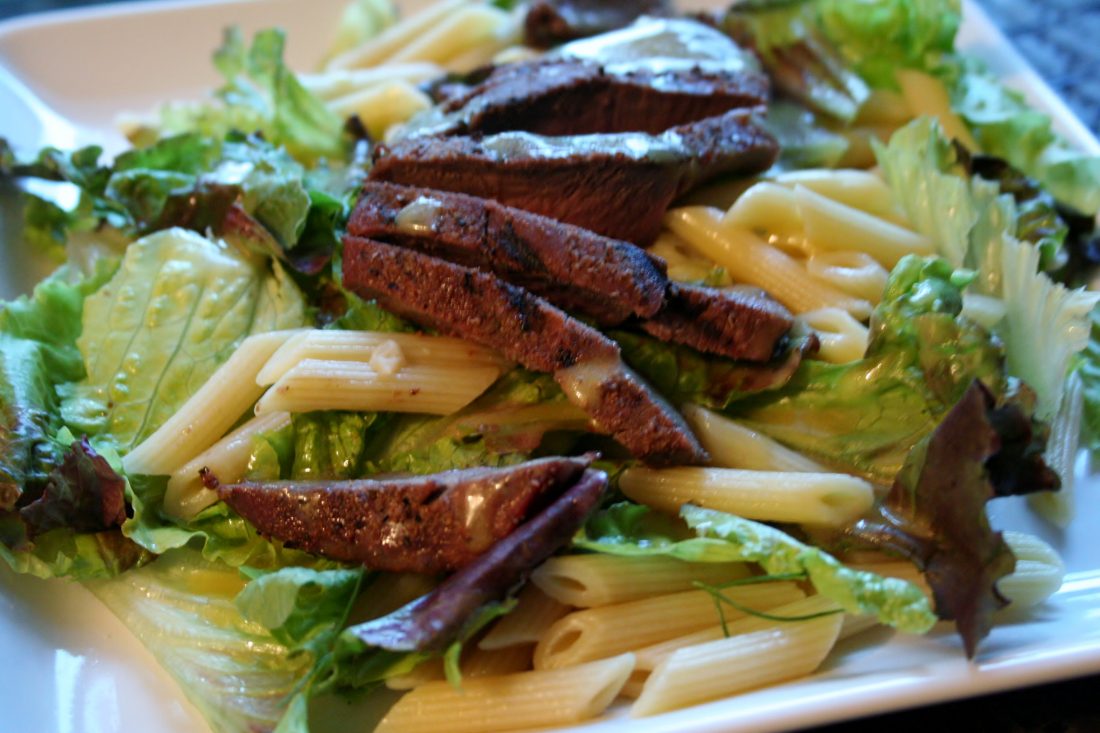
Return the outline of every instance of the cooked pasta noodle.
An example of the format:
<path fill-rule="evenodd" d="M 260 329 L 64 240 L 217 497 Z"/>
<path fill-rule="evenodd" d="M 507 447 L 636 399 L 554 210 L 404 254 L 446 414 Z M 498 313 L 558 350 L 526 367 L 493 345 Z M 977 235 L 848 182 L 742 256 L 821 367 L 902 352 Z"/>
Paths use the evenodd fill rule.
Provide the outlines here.
<path fill-rule="evenodd" d="M 895 72 L 895 76 L 906 104 L 914 117 L 923 116 L 930 116 L 938 119 L 947 139 L 958 139 L 971 153 L 981 153 L 981 148 L 965 124 L 953 110 L 947 89 L 941 81 L 921 71 L 914 69 L 900 69 Z"/>
<path fill-rule="evenodd" d="M 715 584 L 747 577 L 750 573 L 747 565 L 740 563 L 689 563 L 673 558 L 657 556 L 641 557 L 620 557 L 611 555 L 593 554 L 560 556 L 549 559 L 533 573 L 531 579 L 544 593 L 560 602 L 574 606 L 587 607 L 617 603 L 673 592 L 693 589 L 695 581 Z"/>
<path fill-rule="evenodd" d="M 443 20 L 467 4 L 467 0 L 445 0 L 435 3 L 389 27 L 373 38 L 332 58 L 326 66 L 326 70 L 339 69 L 349 69 L 376 66 L 385 62 L 416 39 L 423 36 L 430 28 L 438 26 Z"/>
<path fill-rule="evenodd" d="M 349 93 L 331 100 L 326 104 L 330 109 L 342 118 L 357 116 L 373 139 L 383 139 L 389 129 L 395 125 L 406 122 L 414 115 L 431 107 L 433 102 L 425 93 L 408 81 L 399 79 L 376 84 Z"/>
<path fill-rule="evenodd" d="M 123 467 L 131 474 L 170 475 L 221 437 L 260 397 L 262 389 L 255 384 L 256 377 L 262 367 L 277 349 L 299 331 L 276 331 L 246 338 L 235 351 L 183 405 L 151 435 L 123 458 Z"/>
<path fill-rule="evenodd" d="M 801 314 L 800 319 L 817 334 L 820 344 L 817 358 L 834 363 L 843 364 L 861 359 L 866 352 L 869 339 L 869 329 L 851 316 L 848 312 L 838 308 L 826 308 Z"/>
<path fill-rule="evenodd" d="M 889 274 L 886 269 L 867 253 L 839 250 L 833 251 L 816 252 L 806 260 L 806 269 L 813 276 L 835 287 L 841 291 L 876 304 L 881 300 Z"/>
<path fill-rule="evenodd" d="M 819 525 L 838 526 L 863 514 L 871 508 L 874 498 L 873 488 L 866 481 L 846 474 L 760 471 L 714 468 L 678 467 L 665 469 L 629 468 L 620 476 L 620 489 L 630 499 L 669 513 L 677 513 L 682 505 L 690 503 L 752 519 Z"/>
<path fill-rule="evenodd" d="M 870 316 L 871 307 L 869 302 L 849 296 L 811 277 L 797 261 L 765 242 L 749 231 L 725 225 L 719 211 L 706 207 L 686 207 L 670 211 L 666 217 L 666 226 L 701 252 L 725 268 L 734 281 L 759 286 L 796 313 L 828 307 L 842 307 L 861 320 Z"/>
<path fill-rule="evenodd" d="M 868 171 L 851 169 L 834 170 L 830 169 L 807 169 L 779 173 L 769 180 L 787 187 L 801 186 L 837 202 L 875 216 L 898 223 L 902 222 L 902 217 L 893 200 L 893 196 L 887 184 L 878 176 Z"/>
<path fill-rule="evenodd" d="M 535 584 L 529 583 L 518 596 L 516 608 L 494 624 L 478 644 L 480 648 L 489 650 L 505 648 L 509 646 L 531 644 L 538 642 L 552 625 L 570 611 L 571 607 L 547 596 Z"/>
<path fill-rule="evenodd" d="M 711 593 L 700 590 L 659 596 L 622 603 L 585 609 L 568 614 L 550 627 L 535 648 L 534 665 L 536 669 L 558 668 L 616 655 L 714 625 L 719 618 Z M 724 595 L 739 605 L 752 609 L 765 610 L 797 600 L 805 596 L 793 583 L 780 582 L 734 587 L 724 590 Z M 742 618 L 746 614 L 735 609 L 724 609 L 728 619 Z"/>
<path fill-rule="evenodd" d="M 820 464 L 782 445 L 768 437 L 719 414 L 698 406 L 689 404 L 684 406 L 683 413 L 700 442 L 710 455 L 713 465 L 724 467 L 764 471 L 820 472 L 826 469 Z"/>
<path fill-rule="evenodd" d="M 443 681 L 423 684 L 405 695 L 393 706 L 377 727 L 375 733 L 438 733 L 441 729 L 453 733 L 484 733 L 575 724 L 598 715 L 608 707 L 629 676 L 634 664 L 633 655 L 626 655 L 558 670 L 528 671 L 508 675 L 464 680 L 460 690 Z"/>

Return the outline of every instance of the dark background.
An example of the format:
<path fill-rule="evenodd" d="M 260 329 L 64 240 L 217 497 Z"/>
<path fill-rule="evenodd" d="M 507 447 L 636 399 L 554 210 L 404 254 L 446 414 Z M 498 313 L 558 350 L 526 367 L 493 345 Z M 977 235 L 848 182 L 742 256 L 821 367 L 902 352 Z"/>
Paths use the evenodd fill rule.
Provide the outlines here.
<path fill-rule="evenodd" d="M 1100 674 L 1085 678 L 975 699 L 886 715 L 814 729 L 813 733 L 1055 733 L 1100 733 Z M 1027 60 L 1095 134 L 1100 128 L 1100 0 L 979 0 Z M 97 0 L 0 0 L 0 18 L 57 8 L 96 4 Z"/>

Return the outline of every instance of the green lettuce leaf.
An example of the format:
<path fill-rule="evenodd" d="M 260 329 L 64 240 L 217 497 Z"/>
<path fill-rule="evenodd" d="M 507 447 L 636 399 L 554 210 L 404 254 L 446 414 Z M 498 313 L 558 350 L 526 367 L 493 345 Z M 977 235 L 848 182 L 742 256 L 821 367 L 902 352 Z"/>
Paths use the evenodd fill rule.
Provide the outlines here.
<path fill-rule="evenodd" d="M 217 140 L 234 131 L 247 134 L 258 133 L 275 145 L 284 146 L 295 158 L 310 164 L 321 158 L 343 159 L 346 146 L 341 120 L 305 88 L 283 60 L 285 33 L 277 29 L 262 30 L 255 35 L 251 47 L 246 44 L 239 28 L 231 27 L 226 30 L 222 45 L 214 54 L 214 65 L 227 82 L 215 94 L 216 102 L 205 104 L 177 104 L 163 107 L 157 127 L 140 129 L 132 135 L 138 143 L 147 143 L 158 137 L 186 132 L 197 132 Z"/>
<path fill-rule="evenodd" d="M 306 323 L 303 300 L 295 285 L 276 266 L 274 270 L 227 247 L 185 230 L 175 229 L 153 234 L 130 245 L 119 270 L 109 283 L 86 300 L 83 316 L 83 331 L 78 341 L 87 372 L 85 379 L 64 387 L 61 416 L 74 430 L 93 437 L 93 444 L 114 446 L 123 454 L 134 447 L 180 407 L 249 334 L 300 326 Z"/>
<path fill-rule="evenodd" d="M 1088 314 L 1098 302 L 1100 295 L 1065 288 L 1040 271 L 1040 248 L 1017 240 L 1018 213 L 1011 195 L 1001 193 L 997 183 L 979 178 L 968 178 L 956 159 L 954 148 L 943 137 L 937 122 L 920 118 L 895 133 L 888 145 L 876 145 L 876 155 L 895 198 L 918 231 L 932 239 L 942 256 L 955 266 L 971 268 L 979 274 L 974 286 L 979 293 L 1003 299 L 1007 314 L 996 330 L 1004 340 L 1009 373 L 1024 380 L 1039 395 L 1038 417 L 1047 419 L 1059 410 L 1065 378 L 1074 354 L 1084 348 L 1088 340 Z M 943 211 L 954 212 L 950 217 L 941 216 Z"/>
<path fill-rule="evenodd" d="M 204 560 L 196 551 L 176 550 L 146 566 L 111 580 L 89 584 L 89 588 L 143 643 L 217 732 L 244 733 L 274 729 L 286 712 L 291 699 L 311 671 L 312 661 L 308 654 L 296 654 L 258 622 L 242 614 L 235 600 L 246 584 L 236 569 Z"/>
<path fill-rule="evenodd" d="M 824 551 L 802 543 L 775 528 L 721 512 L 685 505 L 680 515 L 694 536 L 669 518 L 654 514 L 646 507 L 624 501 L 598 513 L 574 539 L 574 546 L 589 551 L 628 556 L 667 556 L 690 562 L 757 562 L 771 575 L 805 575 L 819 593 L 828 597 L 852 614 L 874 614 L 879 621 L 907 632 L 924 633 L 935 623 L 936 617 L 921 590 L 910 583 L 848 568 Z"/>

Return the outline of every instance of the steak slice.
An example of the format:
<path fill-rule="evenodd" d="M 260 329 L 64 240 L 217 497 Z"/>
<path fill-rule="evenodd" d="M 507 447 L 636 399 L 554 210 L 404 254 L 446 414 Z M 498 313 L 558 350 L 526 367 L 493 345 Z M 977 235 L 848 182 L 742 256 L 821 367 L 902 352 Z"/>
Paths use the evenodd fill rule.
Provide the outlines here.
<path fill-rule="evenodd" d="M 407 129 L 406 135 L 491 134 L 508 131 L 524 131 L 551 136 L 628 132 L 658 134 L 670 128 L 725 113 L 729 110 L 766 104 L 769 93 L 769 79 L 758 70 L 701 69 L 697 66 L 669 69 L 640 67 L 614 72 L 593 61 L 560 57 L 503 65 L 493 70 L 488 77 L 457 95 L 452 88 L 449 98 L 435 110 L 415 119 Z"/>
<path fill-rule="evenodd" d="M 503 600 L 522 584 L 535 567 L 568 543 L 590 514 L 597 509 L 607 486 L 608 478 L 604 472 L 588 468 L 575 484 L 545 509 L 468 565 L 445 580 L 434 590 L 388 615 L 350 628 L 344 634 L 353 634 L 367 645 L 393 651 L 442 651 L 458 638 L 476 611 L 491 602 Z"/>
<path fill-rule="evenodd" d="M 606 236 L 647 246 L 658 234 L 664 212 L 676 196 L 719 174 L 753 174 L 769 168 L 778 154 L 778 143 L 759 125 L 756 109 L 743 109 L 671 129 L 660 135 L 633 133 L 546 137 L 523 132 L 511 132 L 477 138 L 468 136 L 407 138 L 378 151 L 369 179 L 475 195 L 573 224 Z"/>
<path fill-rule="evenodd" d="M 399 245 L 466 266 L 493 272 L 505 280 L 542 296 L 560 307 L 593 318 L 602 324 L 615 325 L 632 316 L 649 317 L 662 308 L 668 283 L 662 263 L 632 244 L 600 236 L 584 229 L 492 201 L 467 195 L 368 181 L 348 222 L 349 234 Z"/>
<path fill-rule="evenodd" d="M 642 15 L 659 16 L 668 16 L 674 13 L 673 3 L 667 0 L 536 0 L 528 9 L 524 24 L 525 42 L 537 48 L 547 48 L 566 41 L 594 35 L 626 26 Z"/>
<path fill-rule="evenodd" d="M 337 561 L 361 563 L 371 569 L 395 572 L 439 573 L 465 566 L 519 526 L 547 496 L 557 496 L 575 483 L 591 462 L 591 457 L 575 458 L 546 458 L 502 469 L 476 468 L 408 478 L 322 482 L 242 483 L 217 487 L 218 495 L 265 536 L 281 540 L 287 545 Z"/>
<path fill-rule="evenodd" d="M 569 399 L 589 413 L 598 429 L 611 435 L 635 456 L 654 465 L 704 462 L 707 456 L 679 414 L 622 365 L 618 347 L 613 341 L 522 288 L 503 282 L 496 276 L 395 246 L 351 236 L 345 237 L 344 262 L 344 285 L 362 297 L 377 299 L 383 306 L 414 321 L 497 350 L 531 370 L 553 373 Z M 578 383 L 565 370 L 582 365 L 592 367 Z"/>
<path fill-rule="evenodd" d="M 663 341 L 682 344 L 700 351 L 739 360 L 768 362 L 776 355 L 777 349 L 794 324 L 794 319 L 785 307 L 763 294 L 721 290 L 678 283 L 669 286 L 665 307 L 653 316 L 641 322 L 641 327 L 651 335 Z"/>

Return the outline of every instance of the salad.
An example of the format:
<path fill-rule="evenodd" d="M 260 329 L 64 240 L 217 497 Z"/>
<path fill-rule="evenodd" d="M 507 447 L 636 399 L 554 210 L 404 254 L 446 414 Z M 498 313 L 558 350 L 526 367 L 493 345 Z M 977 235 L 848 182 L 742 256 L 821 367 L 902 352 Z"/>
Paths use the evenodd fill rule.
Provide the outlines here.
<path fill-rule="evenodd" d="M 1068 485 L 1081 423 L 1090 444 L 1095 397 L 1089 316 L 1097 299 L 1081 290 L 1097 201 L 1097 160 L 1075 154 L 1039 115 L 951 47 L 960 12 L 952 3 L 880 2 L 873 13 L 839 1 L 745 4 L 695 20 L 645 2 L 649 20 L 582 15 L 598 28 L 570 22 L 571 3 L 511 7 L 447 2 L 403 19 L 385 3 L 353 2 L 324 72 L 296 75 L 284 65 L 282 32 L 227 33 L 214 61 L 226 82 L 209 102 L 171 105 L 127 126 L 134 148 L 109 161 L 94 150 L 0 151 L 0 174 L 27 190 L 24 243 L 64 262 L 54 274 L 0 312 L 3 408 L 0 553 L 16 571 L 83 581 L 151 648 L 216 730 L 308 730 L 312 700 L 413 688 L 380 722 L 380 731 L 449 725 L 498 730 L 581 721 L 626 698 L 640 716 L 811 673 L 839 639 L 880 623 L 919 634 L 939 619 L 953 620 L 972 655 L 1004 603 L 1038 603 L 1061 582 L 1058 556 L 1035 538 L 995 533 L 983 516 L 990 498 L 1026 493 L 1051 522 L 1071 521 Z M 629 111 L 626 123 L 587 113 L 593 98 Z M 530 179 L 555 181 L 553 201 L 523 188 Z M 732 680 L 701 690 L 715 659 Z M 608 181 L 624 181 L 636 200 L 618 199 Z M 462 180 L 450 188 L 432 166 Z"/>

